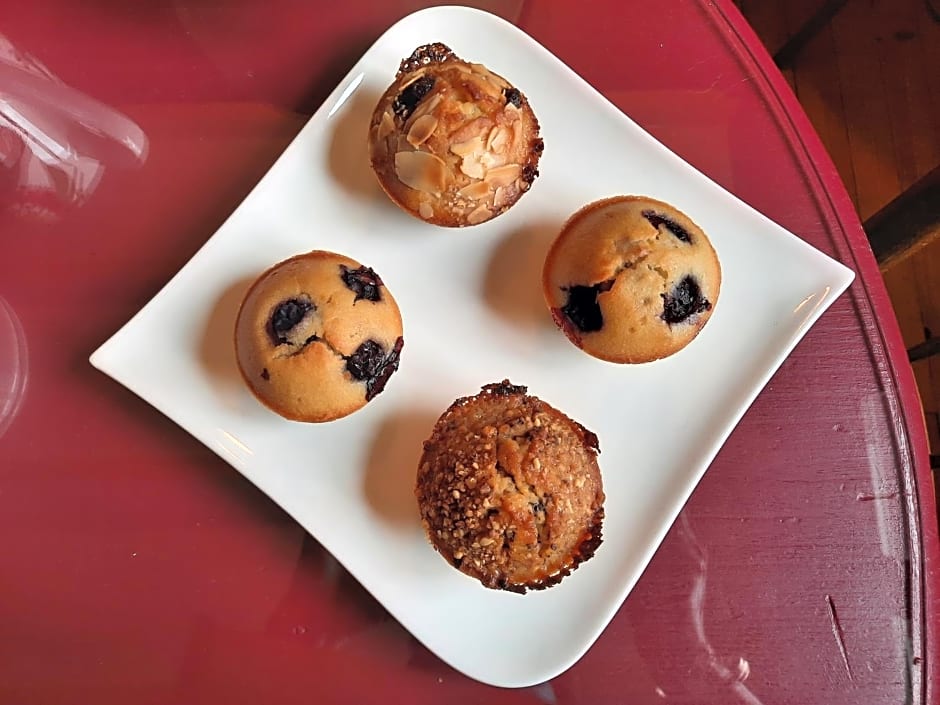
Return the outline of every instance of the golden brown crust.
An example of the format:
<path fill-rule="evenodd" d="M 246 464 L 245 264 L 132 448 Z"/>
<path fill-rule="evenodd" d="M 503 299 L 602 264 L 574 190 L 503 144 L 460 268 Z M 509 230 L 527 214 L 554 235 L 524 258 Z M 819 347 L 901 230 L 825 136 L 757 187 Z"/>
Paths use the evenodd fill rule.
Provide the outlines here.
<path fill-rule="evenodd" d="M 644 363 L 673 354 L 692 342 L 710 318 L 720 294 L 721 266 L 708 237 L 690 218 L 671 205 L 642 196 L 618 196 L 588 204 L 569 219 L 548 251 L 543 270 L 543 295 L 556 323 L 573 343 L 592 356 L 615 363 Z"/>
<path fill-rule="evenodd" d="M 438 43 L 422 46 L 403 61 L 396 79 L 379 100 L 370 125 L 369 139 L 371 164 L 383 189 L 402 209 L 425 221 L 442 226 L 457 227 L 482 223 L 508 210 L 529 188 L 538 174 L 538 163 L 543 147 L 538 123 L 525 95 L 482 65 L 462 61 L 445 45 Z"/>
<path fill-rule="evenodd" d="M 396 302 L 375 272 L 346 256 L 316 250 L 281 262 L 264 272 L 249 288 L 238 312 L 234 339 L 239 370 L 250 391 L 269 408 L 287 419 L 310 422 L 330 421 L 357 411 L 382 390 L 390 375 L 395 371 L 403 344 L 401 316 Z"/>
<path fill-rule="evenodd" d="M 552 586 L 593 555 L 601 540 L 604 495 L 597 459 L 597 437 L 553 407 L 526 393 L 527 389 L 505 382 L 485 386 L 479 395 L 456 400 L 440 418 L 425 445 L 417 474 L 416 493 L 424 526 L 432 544 L 450 564 L 489 587 L 522 593 Z"/>

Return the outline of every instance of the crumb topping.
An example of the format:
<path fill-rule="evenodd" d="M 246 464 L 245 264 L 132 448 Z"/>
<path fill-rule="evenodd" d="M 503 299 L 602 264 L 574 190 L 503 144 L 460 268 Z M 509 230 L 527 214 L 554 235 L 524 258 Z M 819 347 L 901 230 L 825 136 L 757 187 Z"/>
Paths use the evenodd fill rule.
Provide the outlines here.
<path fill-rule="evenodd" d="M 430 439 L 426 441 L 419 469 L 416 491 L 426 532 L 434 545 L 451 564 L 490 587 L 518 592 L 552 586 L 593 555 L 601 540 L 604 498 L 597 461 L 597 437 L 543 401 L 526 394 L 526 388 L 505 382 L 485 386 L 479 395 L 456 400 L 439 420 Z"/>

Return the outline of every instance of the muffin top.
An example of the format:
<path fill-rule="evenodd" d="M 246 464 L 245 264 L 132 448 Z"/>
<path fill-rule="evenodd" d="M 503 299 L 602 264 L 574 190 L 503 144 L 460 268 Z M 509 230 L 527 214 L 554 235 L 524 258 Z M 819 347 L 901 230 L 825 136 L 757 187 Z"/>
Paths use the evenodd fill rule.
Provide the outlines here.
<path fill-rule="evenodd" d="M 489 587 L 522 593 L 554 585 L 592 555 L 600 543 L 604 495 L 597 459 L 597 436 L 546 403 L 526 393 L 528 388 L 504 382 L 484 386 L 479 395 L 458 399 L 439 419 L 425 444 L 417 475 L 416 494 L 424 526 L 431 542 L 450 564 Z"/>
<path fill-rule="evenodd" d="M 525 96 L 501 77 L 481 65 L 462 61 L 445 45 L 438 43 L 421 46 L 401 64 L 395 80 L 379 100 L 370 124 L 369 140 L 371 164 L 385 192 L 404 210 L 429 223 L 453 227 L 481 224 L 507 210 L 527 191 L 538 174 L 538 162 L 543 146 L 538 123 Z"/>
<path fill-rule="evenodd" d="M 691 219 L 671 205 L 646 197 L 620 196 L 589 204 L 570 218 L 548 252 L 543 271 L 543 292 L 555 322 L 572 342 L 589 354 L 604 360 L 621 363 L 646 362 L 671 355 L 687 345 L 709 320 L 718 298 L 721 281 L 721 265 L 707 236 Z"/>
<path fill-rule="evenodd" d="M 377 273 L 350 258 L 331 252 L 315 251 L 280 262 L 261 275 L 246 294 L 237 317 L 235 332 L 236 355 L 241 374 L 253 393 L 267 406 L 288 419 L 317 422 L 336 419 L 357 410 L 382 391 L 397 367 L 403 343 L 401 318 L 398 306 Z"/>

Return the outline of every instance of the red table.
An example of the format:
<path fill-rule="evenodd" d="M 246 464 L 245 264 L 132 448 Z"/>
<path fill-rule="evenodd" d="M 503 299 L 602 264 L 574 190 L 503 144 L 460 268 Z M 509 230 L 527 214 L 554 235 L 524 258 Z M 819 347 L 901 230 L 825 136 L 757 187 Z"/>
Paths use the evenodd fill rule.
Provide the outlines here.
<path fill-rule="evenodd" d="M 40 118 L 64 107 L 124 113 L 110 127 L 126 144 L 79 129 L 84 113 L 47 125 L 45 163 L 8 130 L 0 131 L 0 703 L 442 703 L 937 703 L 937 519 L 915 387 L 893 314 L 865 237 L 835 170 L 792 94 L 732 3 L 688 0 L 576 3 L 479 2 L 534 36 L 673 150 L 747 202 L 859 273 L 855 283 L 807 335 L 734 431 L 629 599 L 597 643 L 574 668 L 547 684 L 518 691 L 491 689 L 455 673 L 419 645 L 304 532 L 230 467 L 156 411 L 88 365 L 86 357 L 160 289 L 227 217 L 349 67 L 386 26 L 424 3 L 351 1 L 316 5 L 305 1 L 136 3 L 50 1 L 7 5 L 0 12 L 0 99 L 32 100 Z M 22 77 L 45 71 L 62 83 L 42 93 Z M 57 141 L 87 158 L 53 153 Z"/>

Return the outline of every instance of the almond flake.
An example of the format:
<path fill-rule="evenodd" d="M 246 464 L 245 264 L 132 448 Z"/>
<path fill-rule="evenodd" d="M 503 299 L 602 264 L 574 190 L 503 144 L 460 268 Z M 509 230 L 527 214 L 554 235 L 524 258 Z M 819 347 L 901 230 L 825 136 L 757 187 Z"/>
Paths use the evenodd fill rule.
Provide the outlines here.
<path fill-rule="evenodd" d="M 475 181 L 461 189 L 457 192 L 464 197 L 476 201 L 487 197 L 490 191 L 490 188 L 486 181 Z"/>
<path fill-rule="evenodd" d="M 475 152 L 479 152 L 483 150 L 483 140 L 481 136 L 478 136 L 463 142 L 455 143 L 450 146 L 450 151 L 456 155 L 463 157 Z"/>
<path fill-rule="evenodd" d="M 475 153 L 463 157 L 460 166 L 461 172 L 468 176 L 475 179 L 481 179 L 485 177 L 486 172 L 481 161 L 481 155 Z"/>
<path fill-rule="evenodd" d="M 485 152 L 480 155 L 479 159 L 484 168 L 488 170 L 504 165 L 506 162 L 506 155 L 501 153 Z"/>
<path fill-rule="evenodd" d="M 495 191 L 493 205 L 495 209 L 500 209 L 507 205 L 509 201 L 509 189 L 502 187 L 498 187 Z"/>
<path fill-rule="evenodd" d="M 405 125 L 412 125 L 418 120 L 424 116 L 433 112 L 441 101 L 442 97 L 441 93 L 434 93 L 431 97 L 427 97 L 419 103 Z"/>
<path fill-rule="evenodd" d="M 418 151 L 401 151 L 395 154 L 395 171 L 400 181 L 410 188 L 429 193 L 437 194 L 444 190 L 447 178 L 446 167 L 443 161 L 436 156 L 426 152 Z"/>
<path fill-rule="evenodd" d="M 407 136 L 407 140 L 412 146 L 417 147 L 429 139 L 438 125 L 438 119 L 432 115 L 428 114 L 422 116 L 413 122 Z"/>
<path fill-rule="evenodd" d="M 488 150 L 492 149 L 492 145 L 495 138 L 499 130 L 499 126 L 494 126 L 490 131 L 488 136 L 486 142 L 485 148 Z"/>
<path fill-rule="evenodd" d="M 377 138 L 379 141 L 383 140 L 394 131 L 395 127 L 391 113 L 384 111 L 380 122 L 377 128 Z"/>
<path fill-rule="evenodd" d="M 486 205 L 480 205 L 467 216 L 467 223 L 473 225 L 481 223 L 491 218 L 492 217 L 492 213 Z"/>
<path fill-rule="evenodd" d="M 513 133 L 512 140 L 512 148 L 518 149 L 521 145 L 522 133 L 522 120 L 515 120 L 512 124 L 512 129 Z"/>
<path fill-rule="evenodd" d="M 504 152 L 510 140 L 510 133 L 508 128 L 502 126 L 495 128 L 495 135 L 491 134 L 490 142 L 487 148 L 497 152 Z"/>
<path fill-rule="evenodd" d="M 488 184 L 495 187 L 506 187 L 513 183 L 521 174 L 521 166 L 517 164 L 510 164 L 490 169 L 486 174 L 485 179 Z"/>

